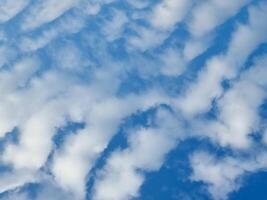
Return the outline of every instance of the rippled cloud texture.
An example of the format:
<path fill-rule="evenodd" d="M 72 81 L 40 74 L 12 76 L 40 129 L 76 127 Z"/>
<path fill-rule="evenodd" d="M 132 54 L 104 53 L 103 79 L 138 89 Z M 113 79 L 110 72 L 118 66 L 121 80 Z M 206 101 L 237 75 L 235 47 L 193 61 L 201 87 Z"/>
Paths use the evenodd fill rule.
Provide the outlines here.
<path fill-rule="evenodd" d="M 87 0 L 0 0 L 0 200 L 119 200 L 142 199 L 220 200 L 233 199 L 235 194 L 251 181 L 248 177 L 267 170 L 267 2 L 262 0 Z"/>

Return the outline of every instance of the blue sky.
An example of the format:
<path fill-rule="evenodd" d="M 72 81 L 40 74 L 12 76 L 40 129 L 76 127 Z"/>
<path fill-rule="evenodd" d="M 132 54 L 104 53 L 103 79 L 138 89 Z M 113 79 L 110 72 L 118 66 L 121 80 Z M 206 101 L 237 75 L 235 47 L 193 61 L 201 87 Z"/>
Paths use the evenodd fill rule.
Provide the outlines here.
<path fill-rule="evenodd" d="M 233 1 L 205 0 L 65 0 L 0 0 L 0 200 L 188 200 L 265 200 L 267 183 L 267 114 L 267 0 L 239 0 Z"/>

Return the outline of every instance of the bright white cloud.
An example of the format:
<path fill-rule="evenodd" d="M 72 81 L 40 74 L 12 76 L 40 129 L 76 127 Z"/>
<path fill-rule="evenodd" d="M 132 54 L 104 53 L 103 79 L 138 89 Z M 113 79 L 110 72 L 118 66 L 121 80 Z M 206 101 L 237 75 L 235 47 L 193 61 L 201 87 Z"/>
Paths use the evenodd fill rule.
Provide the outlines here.
<path fill-rule="evenodd" d="M 125 99 L 109 98 L 99 102 L 90 102 L 95 106 L 86 114 L 87 127 L 76 134 L 71 136 L 67 139 L 63 148 L 59 150 L 59 152 L 55 154 L 54 161 L 52 165 L 52 171 L 60 185 L 64 188 L 73 191 L 81 199 L 84 195 L 86 176 L 88 172 L 93 165 L 98 156 L 104 151 L 113 135 L 116 134 L 116 131 L 123 119 L 138 111 L 145 110 L 156 105 L 164 102 L 164 99 L 156 94 L 150 93 L 146 95 L 134 96 L 130 96 Z M 76 170 L 76 173 L 71 173 Z M 105 111 L 103 114 L 103 108 Z"/>
<path fill-rule="evenodd" d="M 260 105 L 262 104 L 267 95 L 264 89 L 267 85 L 265 80 L 260 78 L 261 74 L 267 74 L 267 67 L 266 56 L 265 59 L 259 63 L 250 70 L 241 75 L 240 80 L 236 83 L 234 83 L 233 87 L 228 91 L 224 95 L 218 102 L 218 106 L 219 112 L 218 122 L 211 125 L 211 133 L 210 137 L 213 137 L 214 133 L 218 137 L 218 141 L 223 145 L 229 144 L 234 147 L 243 148 L 249 146 L 250 142 L 249 136 L 253 131 L 257 131 L 260 122 L 258 110 Z"/>
<path fill-rule="evenodd" d="M 145 14 L 142 18 L 148 21 L 148 23 L 153 27 L 133 26 L 133 29 L 137 32 L 137 36 L 129 37 L 129 44 L 135 48 L 140 49 L 138 50 L 145 51 L 160 46 L 169 36 L 172 31 L 175 27 L 177 23 L 182 22 L 192 4 L 192 1 L 184 0 L 164 0 L 155 5 L 150 13 Z"/>
<path fill-rule="evenodd" d="M 195 36 L 199 37 L 204 35 L 211 31 L 216 27 L 221 24 L 228 18 L 234 15 L 239 11 L 241 7 L 245 6 L 251 0 L 239 1 L 225 1 L 213 0 L 210 0 L 206 1 L 201 1 L 193 8 L 191 17 L 189 17 L 188 24 L 190 33 Z"/>
<path fill-rule="evenodd" d="M 146 172 L 158 170 L 164 161 L 165 156 L 171 149 L 175 147 L 178 138 L 182 138 L 183 134 L 176 131 L 181 131 L 177 120 L 169 113 L 164 110 L 160 110 L 157 115 L 156 120 L 158 127 L 154 128 L 141 129 L 136 132 L 131 134 L 128 139 L 129 147 L 121 151 L 116 151 L 110 156 L 104 169 L 100 171 L 94 187 L 94 194 L 93 199 L 98 200 L 122 200 L 131 199 L 138 196 L 138 192 L 144 180 L 144 175 L 140 171 L 144 171 Z"/>
<path fill-rule="evenodd" d="M 233 35 L 229 45 L 228 50 L 225 54 L 216 56 L 210 59 L 207 63 L 204 69 L 199 72 L 196 83 L 194 83 L 188 88 L 183 97 L 179 98 L 177 103 L 178 107 L 187 115 L 191 116 L 210 110 L 212 100 L 219 97 L 222 93 L 223 89 L 222 90 L 221 82 L 225 79 L 234 78 L 237 74 L 239 70 L 243 65 L 250 53 L 260 44 L 266 42 L 266 29 L 265 31 L 266 24 L 265 20 L 261 20 L 266 17 L 266 5 L 262 5 L 261 7 L 253 7 L 250 9 L 249 22 L 247 25 L 239 25 Z M 256 20 L 258 17 L 260 20 Z"/>
<path fill-rule="evenodd" d="M 228 199 L 229 192 L 237 191 L 240 187 L 242 183 L 241 176 L 247 173 L 254 172 L 266 168 L 266 154 L 259 153 L 255 158 L 249 158 L 245 160 L 237 158 L 227 156 L 221 159 L 217 158 L 213 155 L 206 152 L 195 152 L 191 157 L 191 165 L 193 169 L 193 173 L 190 179 L 196 181 L 201 181 L 207 184 L 208 190 L 212 196 L 216 200 L 224 200 Z"/>
<path fill-rule="evenodd" d="M 27 83 L 33 74 L 37 71 L 38 67 L 38 60 L 31 58 L 26 58 L 16 63 L 13 69 L 9 71 L 5 70 L 0 74 L 0 79 L 1 103 L 0 108 L 1 112 L 0 117 L 1 121 L 0 130 L 0 136 L 3 137 L 7 132 L 11 131 L 17 125 L 17 121 L 21 114 L 18 112 L 19 108 L 15 106 L 18 105 L 23 110 L 22 102 L 17 98 L 18 94 L 14 93 L 19 87 L 24 88 Z"/>

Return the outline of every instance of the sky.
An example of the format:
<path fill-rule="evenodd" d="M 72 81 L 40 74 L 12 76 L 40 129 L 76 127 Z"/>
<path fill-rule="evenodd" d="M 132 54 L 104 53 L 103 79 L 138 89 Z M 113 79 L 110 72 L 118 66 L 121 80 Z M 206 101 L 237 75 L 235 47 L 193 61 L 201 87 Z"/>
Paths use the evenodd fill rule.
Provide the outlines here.
<path fill-rule="evenodd" d="M 80 0 L 0 0 L 0 200 L 164 200 L 267 200 L 267 0 Z"/>

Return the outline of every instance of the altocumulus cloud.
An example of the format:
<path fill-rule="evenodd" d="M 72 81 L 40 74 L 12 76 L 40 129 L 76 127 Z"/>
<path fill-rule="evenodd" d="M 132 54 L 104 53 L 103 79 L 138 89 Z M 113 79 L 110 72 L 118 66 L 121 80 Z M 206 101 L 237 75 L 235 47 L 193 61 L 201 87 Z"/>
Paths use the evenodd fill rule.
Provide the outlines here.
<path fill-rule="evenodd" d="M 1 0 L 0 5 L 0 199 L 7 200 L 83 200 L 87 199 L 102 200 L 154 199 L 152 193 L 144 189 L 149 184 L 148 177 L 161 173 L 161 169 L 174 167 L 167 158 L 186 142 L 195 146 L 176 154 L 175 160 L 179 160 L 182 153 L 186 154 L 185 164 L 176 164 L 172 175 L 177 183 L 185 179 L 189 186 L 196 183 L 199 197 L 182 190 L 179 185 L 175 186 L 176 193 L 170 190 L 165 199 L 206 199 L 223 200 L 230 199 L 246 182 L 248 174 L 265 171 L 267 167 L 267 125 L 266 121 L 267 89 L 267 4 L 265 0 L 239 0 L 233 1 L 205 0 L 201 1 L 189 0 L 125 0 L 60 0 Z M 163 189 L 169 184 L 167 178 L 157 179 Z M 178 172 L 183 166 L 188 172 L 181 177 Z"/>

